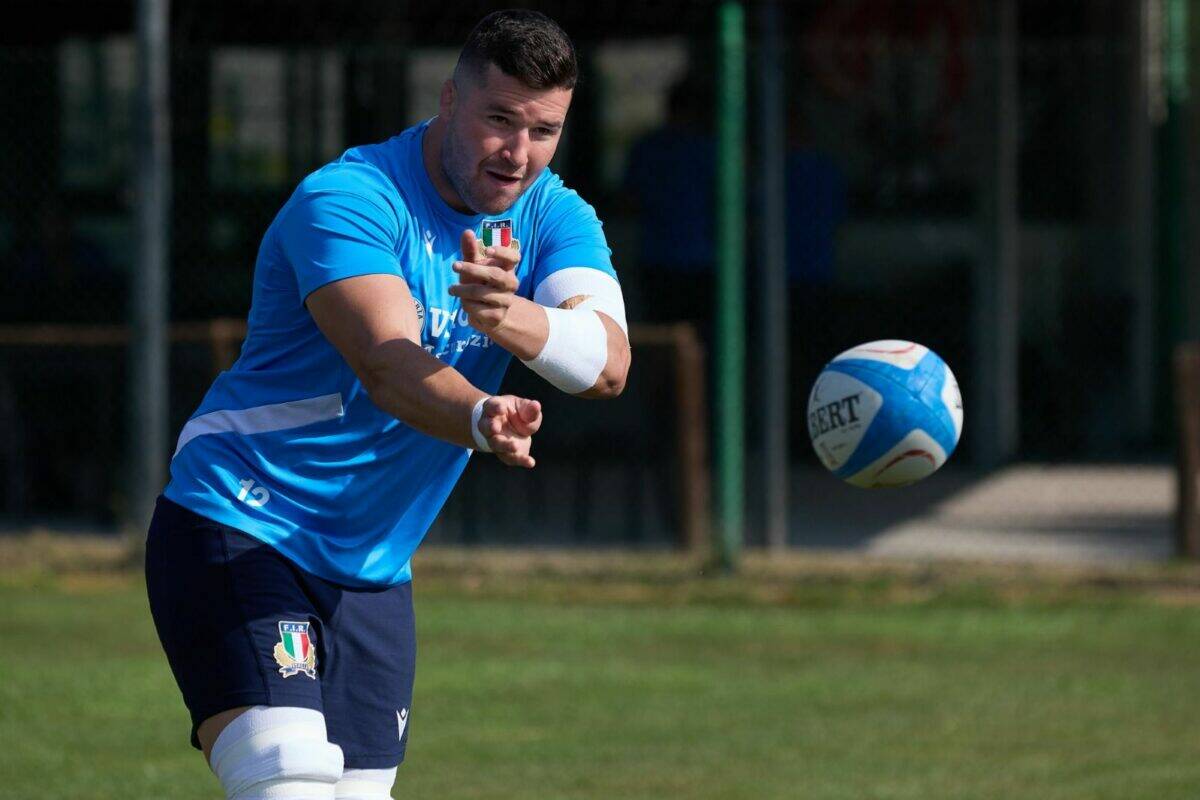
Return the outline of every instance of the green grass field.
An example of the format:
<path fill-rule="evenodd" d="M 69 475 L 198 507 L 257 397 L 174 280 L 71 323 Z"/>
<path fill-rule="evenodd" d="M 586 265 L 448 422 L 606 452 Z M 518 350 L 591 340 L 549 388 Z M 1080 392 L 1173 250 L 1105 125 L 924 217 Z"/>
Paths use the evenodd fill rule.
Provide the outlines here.
<path fill-rule="evenodd" d="M 518 559 L 499 558 L 494 568 L 471 570 L 471 553 L 417 566 L 419 657 L 409 752 L 394 793 L 397 798 L 1067 798 L 1195 798 L 1200 790 L 1200 626 L 1194 573 L 1182 585 L 1174 577 L 1038 577 L 929 570 L 861 570 L 839 563 L 784 572 L 750 571 L 740 578 L 696 578 L 694 566 L 665 559 L 663 568 L 636 558 L 578 568 L 570 557 L 517 567 Z M 16 567 L 0 558 L 0 769 L 2 798 L 220 798 L 216 782 L 187 743 L 185 713 L 152 629 L 138 574 L 117 569 L 54 572 Z"/>

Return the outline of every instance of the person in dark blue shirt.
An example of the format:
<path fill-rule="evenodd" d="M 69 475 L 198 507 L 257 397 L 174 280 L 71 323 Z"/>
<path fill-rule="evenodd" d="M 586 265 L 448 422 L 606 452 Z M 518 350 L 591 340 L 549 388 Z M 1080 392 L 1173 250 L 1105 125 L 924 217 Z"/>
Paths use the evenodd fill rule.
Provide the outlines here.
<path fill-rule="evenodd" d="M 636 140 L 629 152 L 624 187 L 633 204 L 638 224 L 638 266 L 641 291 L 640 319 L 659 322 L 693 321 L 706 337 L 712 323 L 715 238 L 714 186 L 716 147 L 712 132 L 713 94 L 711 85 L 696 73 L 689 73 L 670 88 L 665 124 Z"/>

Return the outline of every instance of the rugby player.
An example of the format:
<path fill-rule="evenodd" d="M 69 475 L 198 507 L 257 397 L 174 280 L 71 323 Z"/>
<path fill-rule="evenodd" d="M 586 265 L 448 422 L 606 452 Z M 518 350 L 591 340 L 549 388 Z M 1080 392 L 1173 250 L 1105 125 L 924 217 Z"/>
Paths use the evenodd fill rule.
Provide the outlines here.
<path fill-rule="evenodd" d="M 495 393 L 513 354 L 559 390 L 582 397 L 614 398 L 624 387 L 630 359 L 623 299 L 600 223 L 593 209 L 547 168 L 559 142 L 577 76 L 574 46 L 556 23 L 534 11 L 509 10 L 488 15 L 470 32 L 451 78 L 442 86 L 438 115 L 380 144 L 353 148 L 304 179 L 264 233 L 256 263 L 247 337 L 236 365 L 218 377 L 178 438 L 169 481 L 150 524 L 146 556 L 148 592 L 155 625 L 192 720 L 191 743 L 202 751 L 230 800 L 387 798 L 408 741 L 415 656 L 410 559 L 475 450 L 522 468 L 534 467 L 531 443 L 543 420 L 537 400 Z"/>

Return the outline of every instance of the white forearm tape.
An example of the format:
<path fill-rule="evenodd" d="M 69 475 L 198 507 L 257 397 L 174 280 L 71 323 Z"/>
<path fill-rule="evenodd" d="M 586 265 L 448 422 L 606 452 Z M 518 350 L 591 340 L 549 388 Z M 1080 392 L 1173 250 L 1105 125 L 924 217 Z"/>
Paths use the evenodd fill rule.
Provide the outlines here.
<path fill-rule="evenodd" d="M 603 371 L 608 359 L 607 332 L 599 316 L 590 308 L 577 307 L 572 310 L 544 307 L 548 319 L 549 333 L 547 341 L 541 352 L 534 359 L 522 362 L 557 388 L 569 394 L 577 394 L 592 388 Z"/>
<path fill-rule="evenodd" d="M 578 309 L 600 311 L 608 315 L 628 336 L 628 330 L 622 296 L 617 295 L 616 299 L 609 297 L 590 296 L 573 308 Z"/>
<path fill-rule="evenodd" d="M 619 284 L 613 277 L 598 269 L 583 267 L 572 267 L 554 272 L 536 287 L 533 301 L 548 308 L 559 308 L 567 300 L 583 295 L 585 300 L 577 305 L 575 309 L 589 309 L 602 312 L 611 317 L 624 332 L 628 333 L 623 295 Z"/>

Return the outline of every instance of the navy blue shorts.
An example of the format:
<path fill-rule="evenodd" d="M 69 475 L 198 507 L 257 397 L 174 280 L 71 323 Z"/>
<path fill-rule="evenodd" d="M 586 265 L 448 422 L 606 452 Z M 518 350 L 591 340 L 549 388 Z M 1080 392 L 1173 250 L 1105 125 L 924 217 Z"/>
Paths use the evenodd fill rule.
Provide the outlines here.
<path fill-rule="evenodd" d="M 256 705 L 305 707 L 324 712 L 329 740 L 342 748 L 347 768 L 379 769 L 397 766 L 405 755 L 415 664 L 415 630 L 410 583 L 377 590 L 345 587 L 305 572 L 271 547 L 239 531 L 196 514 L 160 496 L 150 527 L 146 550 L 146 572 L 150 606 L 158 634 L 192 720 L 192 745 L 199 747 L 195 731 L 203 720 L 232 707 Z"/>

